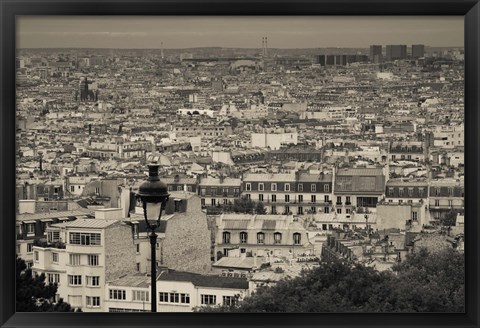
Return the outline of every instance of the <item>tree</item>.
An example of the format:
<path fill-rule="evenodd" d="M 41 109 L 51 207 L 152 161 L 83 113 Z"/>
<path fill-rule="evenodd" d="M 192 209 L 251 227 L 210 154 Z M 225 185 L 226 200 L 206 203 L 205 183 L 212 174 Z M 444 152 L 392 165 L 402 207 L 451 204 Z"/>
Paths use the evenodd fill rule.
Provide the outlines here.
<path fill-rule="evenodd" d="M 31 269 L 27 269 L 24 259 L 17 257 L 16 260 L 16 312 L 73 312 L 72 307 L 61 299 L 56 303 L 54 303 L 54 298 L 57 291 L 57 284 L 50 283 L 46 284 L 46 278 L 44 274 L 33 277 Z"/>
<path fill-rule="evenodd" d="M 263 203 L 261 202 L 257 202 L 255 206 L 255 213 L 258 214 L 266 214 L 266 209 Z"/>
<path fill-rule="evenodd" d="M 273 287 L 260 287 L 251 295 L 233 306 L 210 308 L 197 308 L 197 312 L 464 312 L 464 255 L 452 249 L 448 249 L 433 254 L 423 249 L 418 252 L 407 256 L 405 261 L 393 267 L 393 271 L 380 272 L 360 264 L 354 264 L 338 260 L 321 264 L 320 268 L 304 271 L 297 278 L 287 278 L 279 282 Z"/>
<path fill-rule="evenodd" d="M 456 219 L 458 214 L 457 212 L 452 210 L 453 211 L 449 211 L 445 216 L 446 217 L 440 218 L 440 220 L 439 221 L 441 225 L 449 228 L 456 225 Z"/>
<path fill-rule="evenodd" d="M 248 213 L 252 214 L 254 212 L 255 204 L 252 200 L 246 197 L 242 197 L 234 200 L 233 211 L 237 213 Z"/>

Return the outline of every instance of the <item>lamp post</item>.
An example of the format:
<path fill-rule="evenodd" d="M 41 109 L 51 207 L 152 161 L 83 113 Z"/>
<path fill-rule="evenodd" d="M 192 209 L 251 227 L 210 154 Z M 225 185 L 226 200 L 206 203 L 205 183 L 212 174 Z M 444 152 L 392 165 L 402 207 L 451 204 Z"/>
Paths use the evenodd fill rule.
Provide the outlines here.
<path fill-rule="evenodd" d="M 144 213 L 144 217 L 147 228 L 150 232 L 149 236 L 151 247 L 151 312 L 156 312 L 157 305 L 156 302 L 156 253 L 157 235 L 155 231 L 160 225 L 160 221 L 162 212 L 165 208 L 169 195 L 166 184 L 160 181 L 158 170 L 159 169 L 159 165 L 155 163 L 148 165 L 149 171 L 148 180 L 141 184 L 137 195 L 137 199 L 140 199 L 142 203 Z"/>

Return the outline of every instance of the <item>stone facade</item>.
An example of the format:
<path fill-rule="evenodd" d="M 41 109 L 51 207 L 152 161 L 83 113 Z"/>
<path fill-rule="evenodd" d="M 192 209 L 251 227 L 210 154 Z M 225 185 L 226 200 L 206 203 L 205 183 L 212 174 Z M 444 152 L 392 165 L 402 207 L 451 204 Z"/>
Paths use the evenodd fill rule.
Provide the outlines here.
<path fill-rule="evenodd" d="M 120 222 L 119 221 L 105 230 L 105 276 L 107 281 L 115 279 L 126 274 L 132 274 L 136 272 L 135 265 L 135 247 L 131 229 L 130 227 Z"/>

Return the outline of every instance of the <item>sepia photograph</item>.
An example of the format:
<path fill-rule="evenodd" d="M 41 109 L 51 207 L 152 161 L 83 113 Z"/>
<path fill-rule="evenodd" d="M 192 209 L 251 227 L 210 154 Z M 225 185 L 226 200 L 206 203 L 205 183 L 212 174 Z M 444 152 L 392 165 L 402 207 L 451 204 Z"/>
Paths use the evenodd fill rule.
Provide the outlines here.
<path fill-rule="evenodd" d="M 465 313 L 465 61 L 463 16 L 26 16 L 16 17 L 15 99 L 16 312 L 111 312 L 276 313 Z"/>

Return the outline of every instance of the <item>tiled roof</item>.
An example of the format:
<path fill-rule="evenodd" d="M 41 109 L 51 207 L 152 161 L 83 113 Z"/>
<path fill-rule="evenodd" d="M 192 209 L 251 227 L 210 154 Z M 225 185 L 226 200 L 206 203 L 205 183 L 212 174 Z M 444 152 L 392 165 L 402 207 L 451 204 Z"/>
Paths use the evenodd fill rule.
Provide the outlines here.
<path fill-rule="evenodd" d="M 199 184 L 201 186 L 217 186 L 221 185 L 232 186 L 240 186 L 241 184 L 241 179 L 231 178 L 224 178 L 223 183 L 222 181 L 221 183 L 219 178 L 214 178 L 208 177 L 210 178 L 203 178 Z"/>
<path fill-rule="evenodd" d="M 68 217 L 80 217 L 94 214 L 92 210 L 80 209 L 79 210 L 67 211 L 53 211 L 49 212 L 33 213 L 17 214 L 16 221 L 28 221 L 35 220 L 50 219 Z"/>
<path fill-rule="evenodd" d="M 339 176 L 376 176 L 383 175 L 383 169 L 381 168 L 341 168 L 337 170 L 336 175 Z"/>
<path fill-rule="evenodd" d="M 250 181 L 271 182 L 292 182 L 296 181 L 296 177 L 295 174 L 275 173 L 276 174 L 262 173 L 249 173 L 244 176 L 244 177 L 243 181 L 246 182 Z"/>
<path fill-rule="evenodd" d="M 246 278 L 242 278 L 224 277 L 209 275 L 204 275 L 193 273 L 177 271 L 169 270 L 161 273 L 158 280 L 163 281 L 176 281 L 191 282 L 193 285 L 201 287 L 229 288 L 232 289 L 248 289 L 249 285 Z"/>
<path fill-rule="evenodd" d="M 134 274 L 125 276 L 113 281 L 109 283 L 111 287 L 112 286 L 123 286 L 132 287 L 147 288 L 150 286 L 150 282 L 151 278 L 150 277 L 140 273 L 136 274 Z"/>
<path fill-rule="evenodd" d="M 117 220 L 111 220 L 95 219 L 91 218 L 93 219 L 79 219 L 72 221 L 65 222 L 56 224 L 53 224 L 52 227 L 59 227 L 80 228 L 93 228 L 102 229 L 107 227 L 121 221 Z"/>

